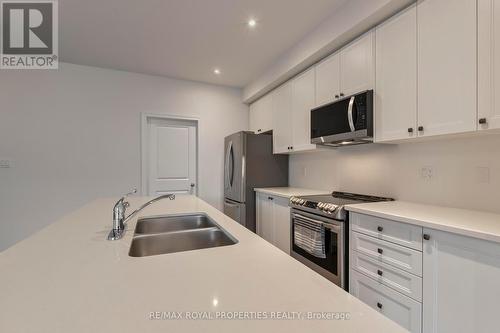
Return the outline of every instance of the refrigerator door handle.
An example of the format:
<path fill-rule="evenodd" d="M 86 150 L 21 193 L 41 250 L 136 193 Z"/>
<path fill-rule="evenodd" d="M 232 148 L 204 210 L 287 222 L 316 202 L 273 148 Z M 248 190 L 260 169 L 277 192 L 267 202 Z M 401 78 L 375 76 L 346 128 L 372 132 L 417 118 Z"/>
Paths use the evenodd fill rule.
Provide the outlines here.
<path fill-rule="evenodd" d="M 226 200 L 225 199 L 224 204 L 230 207 L 234 207 L 238 206 L 237 204 L 233 203 L 229 202 L 231 201 Z"/>
<path fill-rule="evenodd" d="M 224 178 L 225 188 L 227 189 L 231 187 L 229 173 L 229 159 L 232 148 L 232 142 L 231 140 L 228 144 L 228 145 L 225 158 L 224 174 Z"/>

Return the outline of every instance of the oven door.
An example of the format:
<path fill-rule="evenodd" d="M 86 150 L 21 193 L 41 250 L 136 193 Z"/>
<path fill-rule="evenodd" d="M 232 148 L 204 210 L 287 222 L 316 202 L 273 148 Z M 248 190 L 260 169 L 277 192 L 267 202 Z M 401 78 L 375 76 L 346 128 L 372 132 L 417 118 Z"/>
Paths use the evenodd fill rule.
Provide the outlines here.
<path fill-rule="evenodd" d="M 291 252 L 293 257 L 342 288 L 345 288 L 344 275 L 344 223 L 339 221 L 312 214 L 302 211 L 296 209 L 292 209 L 291 214 Z M 295 221 L 304 220 L 308 222 L 323 224 L 325 227 L 325 250 L 326 258 L 319 258 L 312 255 L 295 244 L 294 239 Z"/>

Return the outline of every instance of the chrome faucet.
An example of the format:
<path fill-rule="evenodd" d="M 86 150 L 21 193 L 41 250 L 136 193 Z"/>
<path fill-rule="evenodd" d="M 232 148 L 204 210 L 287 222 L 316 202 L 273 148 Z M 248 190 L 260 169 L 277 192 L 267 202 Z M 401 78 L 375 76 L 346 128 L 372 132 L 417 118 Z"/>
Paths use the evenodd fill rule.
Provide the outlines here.
<path fill-rule="evenodd" d="M 125 216 L 126 208 L 130 206 L 129 202 L 125 201 L 126 197 L 137 192 L 137 189 L 135 189 L 125 195 L 114 205 L 113 212 L 113 228 L 108 235 L 107 240 L 117 240 L 122 238 L 125 231 L 125 223 L 134 215 L 146 207 L 157 201 L 167 198 L 171 200 L 175 199 L 175 194 L 168 194 L 162 195 L 147 202 L 131 213 L 126 217 Z"/>

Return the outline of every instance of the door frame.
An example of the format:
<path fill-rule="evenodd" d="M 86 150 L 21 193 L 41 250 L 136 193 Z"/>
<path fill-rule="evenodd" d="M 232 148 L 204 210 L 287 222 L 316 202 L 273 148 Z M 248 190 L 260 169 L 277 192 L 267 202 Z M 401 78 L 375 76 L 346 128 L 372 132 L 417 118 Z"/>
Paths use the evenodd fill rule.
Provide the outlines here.
<path fill-rule="evenodd" d="M 147 191 L 148 183 L 148 163 L 149 157 L 147 153 L 148 151 L 148 140 L 147 136 L 148 132 L 148 120 L 154 118 L 156 119 L 184 121 L 192 122 L 196 127 L 196 174 L 194 195 L 198 196 L 200 184 L 199 183 L 199 152 L 200 136 L 199 134 L 200 122 L 199 118 L 179 116 L 166 114 L 160 114 L 141 112 L 141 163 L 140 169 L 141 175 L 141 194 L 144 196 L 149 196 Z"/>

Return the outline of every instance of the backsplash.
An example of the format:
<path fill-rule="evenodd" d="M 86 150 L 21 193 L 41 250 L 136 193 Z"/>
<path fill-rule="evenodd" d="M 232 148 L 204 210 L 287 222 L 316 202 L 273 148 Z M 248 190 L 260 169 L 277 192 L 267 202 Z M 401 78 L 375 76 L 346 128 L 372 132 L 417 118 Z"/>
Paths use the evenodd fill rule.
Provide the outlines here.
<path fill-rule="evenodd" d="M 406 143 L 397 145 L 373 144 L 348 147 L 306 154 L 292 155 L 290 159 L 290 186 L 319 189 L 344 191 L 393 197 L 399 200 L 495 212 L 500 214 L 500 134 L 464 138 L 446 139 L 415 143 Z"/>

